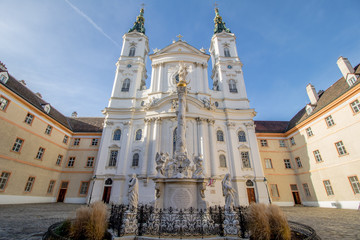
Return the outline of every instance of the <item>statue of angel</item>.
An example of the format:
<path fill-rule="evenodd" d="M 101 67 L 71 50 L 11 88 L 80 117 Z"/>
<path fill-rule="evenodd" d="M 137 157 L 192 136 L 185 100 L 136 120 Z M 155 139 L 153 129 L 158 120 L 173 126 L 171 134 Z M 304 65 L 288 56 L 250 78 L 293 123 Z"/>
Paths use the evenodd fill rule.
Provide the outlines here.
<path fill-rule="evenodd" d="M 235 191 L 231 185 L 230 179 L 230 175 L 231 174 L 227 173 L 222 181 L 222 189 L 223 195 L 225 198 L 225 208 L 227 209 L 231 209 L 234 203 L 234 197 Z"/>
<path fill-rule="evenodd" d="M 139 190 L 138 184 L 138 180 L 135 173 L 134 173 L 129 181 L 128 198 L 129 202 L 129 206 L 133 208 L 137 208 L 138 202 L 138 188 Z"/>

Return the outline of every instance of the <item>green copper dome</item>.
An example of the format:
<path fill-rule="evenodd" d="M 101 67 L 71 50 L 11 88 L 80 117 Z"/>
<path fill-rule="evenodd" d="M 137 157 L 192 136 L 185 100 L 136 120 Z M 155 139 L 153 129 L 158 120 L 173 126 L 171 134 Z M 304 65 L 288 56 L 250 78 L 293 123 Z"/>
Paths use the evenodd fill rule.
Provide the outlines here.
<path fill-rule="evenodd" d="M 143 14 L 144 16 L 144 10 L 143 7 L 140 11 L 140 15 L 138 16 L 137 17 L 136 22 L 134 22 L 134 26 L 128 31 L 131 32 L 135 31 L 145 34 L 145 29 L 144 24 L 145 20 Z"/>
<path fill-rule="evenodd" d="M 219 15 L 219 11 L 218 8 L 215 8 L 215 11 L 216 15 L 214 19 L 215 26 L 214 30 L 214 34 L 219 33 L 221 33 L 223 31 L 230 33 L 231 33 L 230 29 L 225 26 L 225 22 L 222 21 L 222 17 Z"/>

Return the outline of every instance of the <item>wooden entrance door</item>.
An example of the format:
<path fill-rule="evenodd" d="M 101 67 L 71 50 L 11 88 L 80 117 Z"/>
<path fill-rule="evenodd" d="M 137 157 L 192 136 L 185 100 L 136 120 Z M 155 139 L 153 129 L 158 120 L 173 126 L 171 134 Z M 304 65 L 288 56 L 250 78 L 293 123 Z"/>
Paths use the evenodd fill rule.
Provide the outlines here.
<path fill-rule="evenodd" d="M 59 193 L 58 195 L 57 202 L 64 202 L 65 196 L 67 191 L 68 183 L 70 182 L 64 181 L 62 183 L 61 181 Z"/>
<path fill-rule="evenodd" d="M 292 192 L 295 204 L 301 204 L 301 202 L 299 192 Z"/>
<path fill-rule="evenodd" d="M 247 188 L 247 192 L 249 204 L 254 203 L 256 203 L 255 192 L 254 193 L 254 188 Z"/>
<path fill-rule="evenodd" d="M 103 197 L 102 199 L 104 203 L 109 203 L 110 199 L 111 191 L 111 186 L 105 186 L 104 188 Z"/>

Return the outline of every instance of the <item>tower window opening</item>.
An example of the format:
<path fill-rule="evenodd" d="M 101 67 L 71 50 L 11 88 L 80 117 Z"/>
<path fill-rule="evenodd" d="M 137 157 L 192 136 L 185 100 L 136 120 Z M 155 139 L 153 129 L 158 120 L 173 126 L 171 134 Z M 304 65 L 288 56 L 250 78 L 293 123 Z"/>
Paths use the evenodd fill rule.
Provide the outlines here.
<path fill-rule="evenodd" d="M 130 79 L 125 79 L 123 83 L 121 91 L 124 92 L 128 92 L 130 87 Z"/>
<path fill-rule="evenodd" d="M 231 57 L 230 53 L 229 48 L 224 48 L 224 53 L 225 57 Z"/>
<path fill-rule="evenodd" d="M 130 58 L 131 57 L 135 56 L 135 52 L 136 48 L 135 47 L 131 47 L 129 53 Z"/>
<path fill-rule="evenodd" d="M 230 80 L 229 83 L 229 91 L 232 93 L 237 93 L 238 91 L 236 86 L 236 82 L 234 80 Z"/>

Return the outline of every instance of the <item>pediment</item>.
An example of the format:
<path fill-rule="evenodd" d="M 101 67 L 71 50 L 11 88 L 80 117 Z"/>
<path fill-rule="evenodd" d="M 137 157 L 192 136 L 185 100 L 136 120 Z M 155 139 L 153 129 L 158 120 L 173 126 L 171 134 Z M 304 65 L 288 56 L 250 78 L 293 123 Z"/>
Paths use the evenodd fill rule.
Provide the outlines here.
<path fill-rule="evenodd" d="M 183 53 L 200 55 L 204 56 L 208 56 L 208 54 L 202 52 L 194 47 L 183 41 L 178 41 L 174 43 L 173 43 L 170 45 L 153 54 L 152 55 L 152 56 L 166 54 L 177 53 L 175 54 Z"/>
<path fill-rule="evenodd" d="M 238 148 L 239 150 L 242 149 L 250 149 L 250 146 L 246 143 L 241 144 Z"/>

